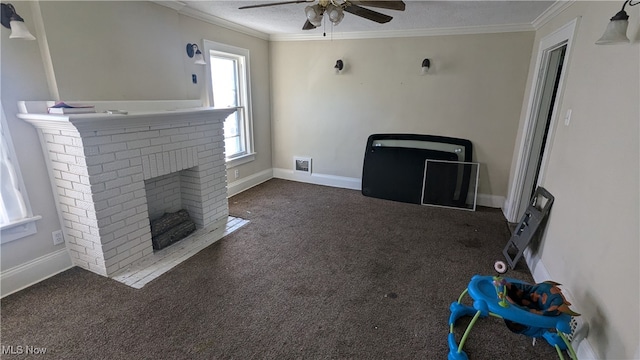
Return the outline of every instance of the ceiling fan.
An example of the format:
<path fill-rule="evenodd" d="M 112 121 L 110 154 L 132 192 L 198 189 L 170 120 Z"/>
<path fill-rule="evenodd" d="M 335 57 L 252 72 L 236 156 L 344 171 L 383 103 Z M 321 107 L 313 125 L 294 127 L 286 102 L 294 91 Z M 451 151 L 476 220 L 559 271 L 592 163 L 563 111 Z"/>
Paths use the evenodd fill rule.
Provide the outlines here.
<path fill-rule="evenodd" d="M 382 13 L 368 9 L 362 6 L 381 8 L 401 11 L 405 11 L 405 3 L 401 0 L 317 0 L 317 3 L 306 7 L 305 12 L 307 19 L 302 29 L 307 30 L 315 29 L 322 24 L 323 16 L 325 13 L 334 25 L 338 25 L 342 20 L 345 12 L 379 23 L 388 23 L 393 17 Z M 306 3 L 314 3 L 316 0 L 291 0 L 281 2 L 258 4 L 239 7 L 239 9 L 246 9 L 289 4 Z"/>

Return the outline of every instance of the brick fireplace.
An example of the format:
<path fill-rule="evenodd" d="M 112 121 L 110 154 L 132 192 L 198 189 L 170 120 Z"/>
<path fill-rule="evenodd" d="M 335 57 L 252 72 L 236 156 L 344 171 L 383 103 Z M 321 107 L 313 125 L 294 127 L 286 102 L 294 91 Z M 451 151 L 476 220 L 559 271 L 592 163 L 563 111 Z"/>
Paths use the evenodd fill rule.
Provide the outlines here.
<path fill-rule="evenodd" d="M 155 193 L 159 183 L 178 189 L 180 193 L 172 201 L 188 211 L 197 228 L 205 228 L 226 218 L 228 214 L 226 171 L 222 122 L 235 109 L 189 108 L 167 111 L 149 110 L 149 103 L 125 103 L 132 110 L 127 115 L 102 113 L 100 107 L 123 109 L 123 102 L 96 104 L 97 114 L 54 115 L 39 113 L 25 107 L 28 113 L 17 115 L 40 130 L 42 147 L 46 154 L 52 182 L 57 199 L 58 210 L 63 224 L 66 244 L 74 265 L 104 276 L 111 276 L 152 255 L 149 207 L 153 201 L 148 200 L 145 182 L 154 184 Z M 153 106 L 170 108 L 168 103 L 154 102 Z M 163 184 L 173 179 L 178 185 Z M 151 211 L 162 213 L 161 208 Z M 146 111 L 134 111 L 141 108 Z"/>

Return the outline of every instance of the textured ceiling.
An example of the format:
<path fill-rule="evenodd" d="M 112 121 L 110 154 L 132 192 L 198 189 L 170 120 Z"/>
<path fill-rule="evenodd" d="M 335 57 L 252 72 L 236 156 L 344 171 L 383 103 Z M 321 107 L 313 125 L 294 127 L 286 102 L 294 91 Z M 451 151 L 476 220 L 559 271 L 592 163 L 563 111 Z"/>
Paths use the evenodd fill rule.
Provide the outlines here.
<path fill-rule="evenodd" d="M 553 1 L 420 1 L 405 0 L 406 11 L 389 10 L 369 7 L 371 9 L 392 16 L 393 20 L 385 24 L 380 24 L 346 13 L 342 22 L 333 28 L 333 32 L 342 33 L 377 31 L 414 31 L 450 28 L 519 25 L 529 25 L 548 8 L 555 2 Z M 270 35 L 299 34 L 308 35 L 331 31 L 331 23 L 325 20 L 325 26 L 312 30 L 301 30 L 305 20 L 304 9 L 309 3 L 279 5 L 275 6 L 240 10 L 240 6 L 279 2 L 280 0 L 238 0 L 234 1 L 180 1 L 188 8 L 238 24 Z"/>

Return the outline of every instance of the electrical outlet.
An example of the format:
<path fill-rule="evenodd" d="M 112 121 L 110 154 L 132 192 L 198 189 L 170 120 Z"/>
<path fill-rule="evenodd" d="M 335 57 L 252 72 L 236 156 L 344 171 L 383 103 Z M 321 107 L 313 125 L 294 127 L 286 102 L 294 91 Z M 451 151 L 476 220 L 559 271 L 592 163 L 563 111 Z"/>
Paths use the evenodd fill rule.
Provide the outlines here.
<path fill-rule="evenodd" d="M 239 171 L 237 168 L 235 171 L 234 169 L 234 175 L 236 180 L 239 176 Z"/>
<path fill-rule="evenodd" d="M 62 230 L 52 231 L 53 244 L 55 245 L 59 245 L 64 243 L 64 238 Z"/>

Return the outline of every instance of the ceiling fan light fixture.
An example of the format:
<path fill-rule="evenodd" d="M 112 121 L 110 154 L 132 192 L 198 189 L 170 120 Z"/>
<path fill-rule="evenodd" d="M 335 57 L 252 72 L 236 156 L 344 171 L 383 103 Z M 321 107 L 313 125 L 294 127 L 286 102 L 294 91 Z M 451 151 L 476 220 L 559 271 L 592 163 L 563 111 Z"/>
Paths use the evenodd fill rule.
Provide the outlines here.
<path fill-rule="evenodd" d="M 307 18 L 311 24 L 317 27 L 321 25 L 322 24 L 323 14 L 323 9 L 317 4 L 312 6 L 307 6 L 305 9 L 305 13 Z"/>
<path fill-rule="evenodd" d="M 344 13 L 341 7 L 335 6 L 334 4 L 330 4 L 326 9 L 325 13 L 326 12 L 329 18 L 333 25 L 337 25 L 341 22 L 344 17 Z"/>

